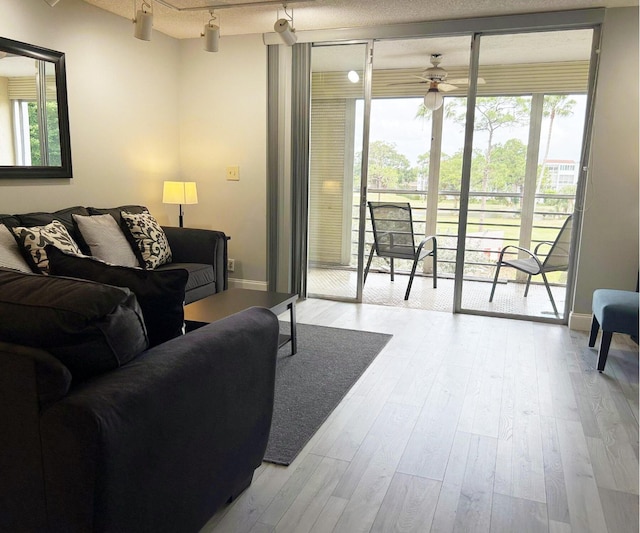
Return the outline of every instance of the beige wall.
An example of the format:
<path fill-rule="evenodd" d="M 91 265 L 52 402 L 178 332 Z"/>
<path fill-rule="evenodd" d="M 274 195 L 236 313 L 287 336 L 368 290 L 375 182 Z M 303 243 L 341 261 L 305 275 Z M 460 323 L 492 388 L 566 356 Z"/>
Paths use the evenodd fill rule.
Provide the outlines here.
<path fill-rule="evenodd" d="M 219 53 L 208 53 L 202 50 L 201 39 L 181 40 L 179 73 L 180 147 L 182 173 L 185 179 L 194 180 L 198 185 L 199 205 L 187 206 L 185 215 L 190 225 L 221 230 L 231 237 L 228 256 L 235 259 L 235 271 L 229 277 L 247 280 L 264 282 L 266 278 L 266 189 L 267 49 L 259 35 L 221 37 Z M 226 181 L 225 170 L 227 166 L 239 166 L 240 181 Z"/>
<path fill-rule="evenodd" d="M 578 314 L 590 315 L 592 292 L 597 288 L 635 289 L 638 274 L 639 212 L 639 149 L 638 100 L 639 96 L 638 7 L 607 10 L 605 20 L 600 60 L 591 156 L 582 232 L 582 242 L 579 252 L 576 290 L 573 311 Z"/>
<path fill-rule="evenodd" d="M 140 203 L 148 206 L 161 222 L 166 223 L 174 211 L 161 203 L 162 180 L 176 178 L 179 174 L 178 127 L 178 82 L 177 78 L 179 46 L 177 41 L 154 31 L 153 42 L 144 42 L 134 39 L 132 23 L 77 0 L 63 0 L 53 9 L 40 0 L 2 0 L 2 15 L 0 19 L 0 35 L 66 53 L 72 157 L 74 176 L 72 180 L 0 181 L 0 213 L 12 213 L 41 210 L 47 211 L 72 205 L 112 206 L 127 203 Z"/>

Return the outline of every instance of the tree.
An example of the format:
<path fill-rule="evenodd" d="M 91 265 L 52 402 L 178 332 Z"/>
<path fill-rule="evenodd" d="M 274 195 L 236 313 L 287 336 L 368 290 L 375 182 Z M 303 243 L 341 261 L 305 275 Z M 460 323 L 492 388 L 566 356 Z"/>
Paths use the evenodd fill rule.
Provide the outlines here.
<path fill-rule="evenodd" d="M 527 147 L 523 142 L 518 139 L 509 139 L 503 144 L 496 145 L 493 150 L 491 167 L 490 172 L 490 180 L 491 190 L 502 192 L 518 192 L 523 189 L 526 170 L 526 163 Z"/>
<path fill-rule="evenodd" d="M 539 194 L 542 188 L 542 180 L 544 165 L 548 158 L 553 127 L 555 118 L 570 116 L 573 114 L 573 109 L 576 104 L 576 100 L 570 99 L 568 95 L 546 95 L 544 99 L 543 108 L 543 117 L 549 118 L 545 150 L 543 160 L 543 164 L 539 171 L 536 186 L 536 194 Z"/>
<path fill-rule="evenodd" d="M 384 141 L 375 141 L 370 144 L 369 151 L 369 163 L 368 168 L 369 182 L 373 188 L 395 188 L 410 183 L 414 178 L 414 173 L 411 168 L 410 163 L 406 156 L 398 152 L 395 143 L 391 143 Z M 361 153 L 357 153 L 356 161 L 361 161 Z"/>
<path fill-rule="evenodd" d="M 519 97 L 478 97 L 476 100 L 475 131 L 485 131 L 489 134 L 485 154 L 485 163 L 482 175 L 481 192 L 487 192 L 490 179 L 492 156 L 494 145 L 494 135 L 498 129 L 524 124 L 529 115 L 529 100 Z M 453 100 L 447 107 L 445 113 L 447 117 L 459 124 L 464 125 L 466 121 L 466 102 L 462 100 Z M 486 197 L 481 197 L 480 229 L 481 231 L 484 219 L 484 210 L 486 206 Z"/>

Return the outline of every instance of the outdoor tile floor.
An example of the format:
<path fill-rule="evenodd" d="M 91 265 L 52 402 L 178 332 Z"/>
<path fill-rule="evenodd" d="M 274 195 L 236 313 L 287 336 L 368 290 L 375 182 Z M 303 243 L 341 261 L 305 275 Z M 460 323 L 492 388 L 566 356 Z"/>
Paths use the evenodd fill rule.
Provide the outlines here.
<path fill-rule="evenodd" d="M 431 277 L 415 276 L 409 300 L 405 302 L 404 295 L 409 279 L 408 275 L 396 273 L 395 281 L 391 282 L 389 273 L 370 272 L 364 288 L 363 303 L 448 312 L 453 311 L 454 284 L 453 279 L 439 278 L 437 289 L 433 289 Z M 462 308 L 480 311 L 548 318 L 555 318 L 547 293 L 543 284 L 532 283 L 527 298 L 523 297 L 525 287 L 524 283 L 501 283 L 497 285 L 493 303 L 489 301 L 491 282 L 466 281 L 463 286 Z M 313 268 L 309 270 L 308 283 L 308 295 L 330 298 L 342 298 L 355 296 L 356 286 L 356 271 L 322 268 Z M 551 287 L 558 309 L 561 314 L 565 301 L 565 287 Z"/>

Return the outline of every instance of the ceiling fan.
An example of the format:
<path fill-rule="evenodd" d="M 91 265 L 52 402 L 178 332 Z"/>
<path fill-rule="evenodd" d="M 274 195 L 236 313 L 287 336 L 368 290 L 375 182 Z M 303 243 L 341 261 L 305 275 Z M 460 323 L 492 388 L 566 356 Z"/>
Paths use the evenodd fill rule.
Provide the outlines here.
<path fill-rule="evenodd" d="M 390 84 L 393 85 L 406 85 L 429 84 L 429 88 L 424 98 L 424 104 L 427 109 L 435 110 L 441 107 L 443 103 L 443 98 L 440 92 L 447 92 L 458 89 L 458 85 L 467 85 L 469 82 L 468 78 L 448 79 L 448 72 L 439 66 L 442 60 L 442 54 L 431 54 L 430 60 L 432 67 L 428 68 L 419 76 L 413 76 L 422 81 L 418 81 Z M 484 79 L 478 77 L 478 83 L 481 84 L 485 83 Z"/>
<path fill-rule="evenodd" d="M 414 76 L 423 81 L 417 82 L 408 82 L 411 83 L 429 83 L 431 88 L 436 88 L 441 91 L 446 92 L 458 89 L 457 85 L 467 85 L 469 82 L 468 78 L 448 79 L 448 72 L 439 66 L 442 60 L 442 54 L 432 54 L 430 60 L 432 67 L 428 68 L 419 76 Z M 481 83 L 485 83 L 480 77 L 477 82 Z"/>

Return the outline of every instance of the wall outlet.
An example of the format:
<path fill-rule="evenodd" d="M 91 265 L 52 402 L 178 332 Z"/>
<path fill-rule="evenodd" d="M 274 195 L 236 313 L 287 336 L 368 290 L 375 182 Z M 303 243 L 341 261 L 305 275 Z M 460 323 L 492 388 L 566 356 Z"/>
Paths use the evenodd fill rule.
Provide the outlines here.
<path fill-rule="evenodd" d="M 226 168 L 226 177 L 227 181 L 239 181 L 239 167 L 237 166 L 229 166 L 227 167 Z"/>
<path fill-rule="evenodd" d="M 228 259 L 227 262 L 227 268 L 229 272 L 234 272 L 235 268 L 235 259 Z"/>

